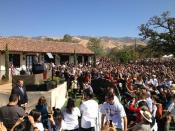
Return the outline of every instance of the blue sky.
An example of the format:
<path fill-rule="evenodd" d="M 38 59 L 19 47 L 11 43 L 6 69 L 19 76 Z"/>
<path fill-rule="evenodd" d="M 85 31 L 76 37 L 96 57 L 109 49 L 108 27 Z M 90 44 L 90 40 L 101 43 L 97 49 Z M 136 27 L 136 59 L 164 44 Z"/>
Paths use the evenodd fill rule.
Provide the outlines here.
<path fill-rule="evenodd" d="M 175 0 L 0 0 L 0 36 L 16 36 L 20 35 L 25 36 L 62 36 L 65 34 L 75 35 L 94 36 L 105 36 L 122 37 L 126 36 L 133 37 L 137 37 L 139 32 L 138 27 L 140 24 L 144 23 L 151 17 L 156 15 L 160 15 L 164 11 L 170 11 L 172 16 L 175 16 Z"/>

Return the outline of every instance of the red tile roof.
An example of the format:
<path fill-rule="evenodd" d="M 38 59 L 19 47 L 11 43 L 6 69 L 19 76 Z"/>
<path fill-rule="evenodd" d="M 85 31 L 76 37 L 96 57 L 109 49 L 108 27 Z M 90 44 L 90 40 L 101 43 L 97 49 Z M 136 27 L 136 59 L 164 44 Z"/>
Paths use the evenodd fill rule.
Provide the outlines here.
<path fill-rule="evenodd" d="M 29 52 L 46 53 L 48 52 L 53 53 L 63 53 L 70 54 L 74 53 L 74 49 L 77 54 L 95 54 L 92 51 L 85 47 L 84 47 L 81 45 L 73 43 L 61 42 L 50 41 L 44 40 L 39 40 L 28 38 L 0 38 L 0 51 L 4 51 L 7 43 L 9 51 L 22 52 Z"/>

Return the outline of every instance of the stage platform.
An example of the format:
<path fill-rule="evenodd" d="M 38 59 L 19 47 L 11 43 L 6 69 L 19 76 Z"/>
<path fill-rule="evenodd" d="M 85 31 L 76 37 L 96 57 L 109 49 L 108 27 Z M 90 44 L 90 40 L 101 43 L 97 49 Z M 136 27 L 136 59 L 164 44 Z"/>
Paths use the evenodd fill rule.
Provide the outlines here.
<path fill-rule="evenodd" d="M 29 100 L 27 108 L 28 112 L 29 111 L 32 109 L 34 109 L 36 104 L 37 104 L 38 100 L 41 96 L 45 96 L 46 99 L 48 104 L 49 108 L 54 107 L 58 108 L 62 108 L 66 100 L 67 90 L 67 84 L 65 81 L 64 83 L 57 86 L 58 87 L 49 91 L 39 91 L 35 92 L 33 91 L 27 92 Z M 12 84 L 4 84 L 6 85 L 1 85 L 0 88 L 0 107 L 6 105 L 8 102 L 9 97 L 11 92 Z"/>

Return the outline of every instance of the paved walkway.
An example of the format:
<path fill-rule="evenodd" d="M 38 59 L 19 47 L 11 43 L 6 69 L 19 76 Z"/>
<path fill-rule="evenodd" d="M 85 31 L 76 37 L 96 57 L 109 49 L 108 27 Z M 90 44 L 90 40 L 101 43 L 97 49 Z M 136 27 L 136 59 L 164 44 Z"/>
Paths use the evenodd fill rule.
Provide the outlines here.
<path fill-rule="evenodd" d="M 12 83 L 10 83 L 6 84 L 0 85 L 0 107 L 6 105 L 8 102 L 12 87 Z"/>
<path fill-rule="evenodd" d="M 12 83 L 10 83 L 6 84 L 0 85 L 0 92 L 11 92 L 12 87 Z"/>

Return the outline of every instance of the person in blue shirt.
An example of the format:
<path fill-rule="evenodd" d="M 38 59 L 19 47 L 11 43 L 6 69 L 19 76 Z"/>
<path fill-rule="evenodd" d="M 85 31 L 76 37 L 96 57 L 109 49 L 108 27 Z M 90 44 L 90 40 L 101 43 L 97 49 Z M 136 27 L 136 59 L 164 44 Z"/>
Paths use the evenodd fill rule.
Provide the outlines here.
<path fill-rule="evenodd" d="M 41 96 L 38 101 L 38 104 L 36 106 L 36 110 L 41 113 L 41 122 L 42 122 L 45 129 L 49 129 L 48 116 L 49 115 L 48 112 L 48 106 L 46 100 L 44 96 Z"/>

